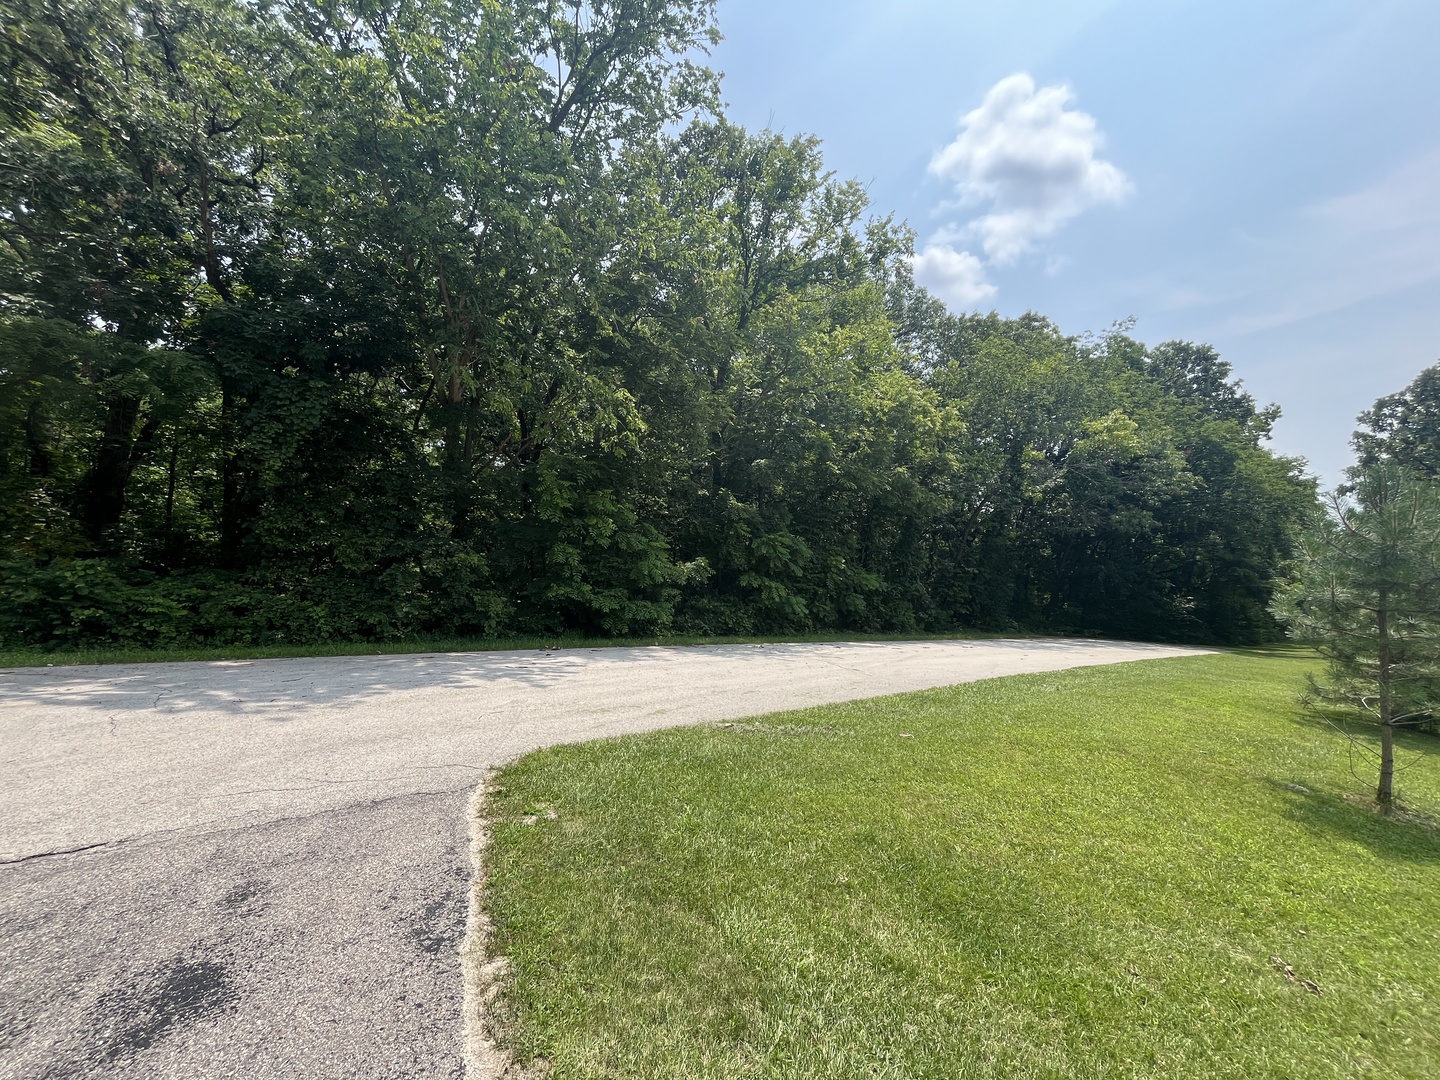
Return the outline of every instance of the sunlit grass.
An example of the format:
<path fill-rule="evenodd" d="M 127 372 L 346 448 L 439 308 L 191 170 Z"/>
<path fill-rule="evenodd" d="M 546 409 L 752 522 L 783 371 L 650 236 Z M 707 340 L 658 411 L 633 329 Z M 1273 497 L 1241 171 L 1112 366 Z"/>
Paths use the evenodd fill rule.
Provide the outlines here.
<path fill-rule="evenodd" d="M 1159 661 L 1016 678 L 775 716 L 751 723 L 679 730 L 544 751 L 518 761 L 498 776 L 485 902 L 495 921 L 494 949 L 511 961 L 494 1019 L 521 1061 L 547 1059 L 555 1077 L 1434 1077 L 1440 1074 L 1440 843 L 1428 820 L 1440 815 L 1440 738 L 1407 737 L 1399 793 L 1410 814 L 1386 820 L 1369 806 L 1339 738 L 1302 715 L 1294 699 L 1308 656 L 1283 652 Z"/>

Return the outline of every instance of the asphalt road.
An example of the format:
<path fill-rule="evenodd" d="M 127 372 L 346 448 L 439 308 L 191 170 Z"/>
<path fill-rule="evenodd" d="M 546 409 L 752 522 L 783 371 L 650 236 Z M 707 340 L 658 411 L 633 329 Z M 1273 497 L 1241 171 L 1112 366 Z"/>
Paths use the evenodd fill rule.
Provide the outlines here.
<path fill-rule="evenodd" d="M 464 1075 L 460 957 L 471 877 L 466 804 L 475 785 L 494 766 L 541 746 L 938 686 L 1001 675 L 1188 654 L 1196 650 L 1105 642 L 1030 640 L 648 648 L 383 656 L 2 670 L 0 689 L 0 1078 L 456 1078 Z"/>

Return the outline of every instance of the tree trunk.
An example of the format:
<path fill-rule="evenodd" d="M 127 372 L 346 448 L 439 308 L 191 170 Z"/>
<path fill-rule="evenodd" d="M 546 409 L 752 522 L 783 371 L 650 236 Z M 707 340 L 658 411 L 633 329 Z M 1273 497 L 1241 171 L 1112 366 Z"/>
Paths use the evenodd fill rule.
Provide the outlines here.
<path fill-rule="evenodd" d="M 1381 745 L 1381 761 L 1379 782 L 1377 792 L 1376 801 L 1387 808 L 1393 801 L 1394 752 L 1393 743 L 1392 669 L 1388 612 L 1388 592 L 1382 588 L 1379 594 L 1377 617 L 1377 626 L 1379 633 L 1378 681 L 1379 697 L 1379 721 Z"/>
<path fill-rule="evenodd" d="M 1393 738 L 1394 726 L 1389 723 L 1381 723 L 1380 728 L 1381 756 L 1380 778 L 1377 793 L 1377 801 L 1383 806 L 1388 807 L 1393 804 L 1393 791 L 1394 757 Z"/>
<path fill-rule="evenodd" d="M 180 436 L 178 432 L 173 436 L 168 466 L 164 519 L 163 553 L 167 564 L 174 565 L 176 550 L 174 528 L 174 509 L 177 478 L 178 453 Z"/>
<path fill-rule="evenodd" d="M 96 457 L 85 487 L 84 520 L 87 534 L 96 551 L 106 553 L 113 549 L 116 541 L 115 532 L 124 511 L 126 486 L 129 478 L 133 435 L 140 404 L 138 399 L 123 394 L 108 403 L 105 426 Z"/>
<path fill-rule="evenodd" d="M 37 398 L 31 405 L 27 413 L 24 429 L 29 456 L 29 465 L 30 475 L 41 478 L 47 478 L 52 474 L 53 463 L 44 430 L 44 422 L 40 402 Z"/>
<path fill-rule="evenodd" d="M 220 511 L 220 563 L 227 568 L 238 568 L 243 564 L 242 547 L 244 520 L 242 509 L 242 464 L 236 451 L 238 439 L 236 428 L 237 403 L 228 378 L 222 376 L 220 439 L 222 454 L 222 495 Z"/>

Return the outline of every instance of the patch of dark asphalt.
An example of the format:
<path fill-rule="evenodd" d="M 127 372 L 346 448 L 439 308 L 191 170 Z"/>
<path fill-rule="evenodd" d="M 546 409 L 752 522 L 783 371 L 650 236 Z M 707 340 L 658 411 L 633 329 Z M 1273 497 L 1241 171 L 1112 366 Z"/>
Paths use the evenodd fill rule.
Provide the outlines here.
<path fill-rule="evenodd" d="M 244 917 L 256 915 L 263 911 L 266 905 L 265 896 L 270 890 L 269 882 L 258 879 L 251 879 L 240 883 L 229 890 L 216 901 L 216 906 L 223 911 Z"/>
<path fill-rule="evenodd" d="M 447 953 L 458 953 L 465 931 L 470 874 L 463 871 L 455 874 L 455 885 L 428 902 L 412 917 L 409 933 L 416 946 L 428 955 L 437 957 Z M 462 856 L 460 852 L 452 850 L 446 856 L 457 867 L 463 858 L 468 862 L 468 855 Z"/>
<path fill-rule="evenodd" d="M 463 1076 L 461 957 L 470 876 L 464 791 L 392 798 L 295 819 L 202 834 L 177 834 L 84 854 L 0 866 L 0 1076 L 3 1080 L 267 1078 L 352 1077 L 379 1080 Z"/>
<path fill-rule="evenodd" d="M 108 1062 L 137 1054 L 155 1044 L 173 1028 L 197 1022 L 235 1006 L 239 996 L 234 979 L 225 965 L 209 960 L 177 956 L 126 985 L 117 986 L 101 994 L 90 1010 L 89 1021 L 97 1031 L 108 1031 L 99 1058 Z M 198 955 L 206 951 L 203 947 L 191 947 Z"/>

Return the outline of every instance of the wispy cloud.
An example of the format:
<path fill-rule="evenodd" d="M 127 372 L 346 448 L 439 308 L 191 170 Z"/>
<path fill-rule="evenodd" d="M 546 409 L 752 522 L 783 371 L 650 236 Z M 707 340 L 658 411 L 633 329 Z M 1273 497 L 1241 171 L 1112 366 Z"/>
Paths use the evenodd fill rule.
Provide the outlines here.
<path fill-rule="evenodd" d="M 1361 189 L 1302 207 L 1270 233 L 1249 240 L 1244 272 L 1233 276 L 1226 302 L 1239 308 L 1220 323 L 1224 332 L 1240 335 L 1291 325 L 1440 278 L 1440 201 L 1435 197 L 1440 169 L 1440 150 L 1436 148 L 1396 168 Z"/>
<path fill-rule="evenodd" d="M 979 107 L 964 115 L 958 135 L 932 158 L 928 172 L 952 183 L 957 200 L 947 205 L 952 211 L 969 207 L 981 211 L 967 220 L 953 220 L 939 229 L 915 260 L 916 278 L 949 300 L 963 295 L 989 300 L 996 293 L 986 276 L 984 264 L 1003 265 L 1015 262 L 1084 211 L 1096 205 L 1122 202 L 1134 187 L 1118 166 L 1097 156 L 1104 140 L 1093 117 L 1072 107 L 1074 95 L 1064 84 L 1038 88 L 1030 75 L 1021 73 L 1003 78 L 988 91 Z M 984 260 L 957 245 L 977 240 Z M 1053 257 L 1047 261 L 1047 273 L 1058 273 L 1064 261 Z"/>
<path fill-rule="evenodd" d="M 1346 233 L 1373 236 L 1383 234 L 1440 228 L 1440 150 L 1433 150 L 1394 170 L 1371 185 L 1358 191 L 1324 201 L 1310 208 L 1306 213 L 1314 219 Z M 1433 265 L 1440 265 L 1440 251 L 1436 251 Z"/>

